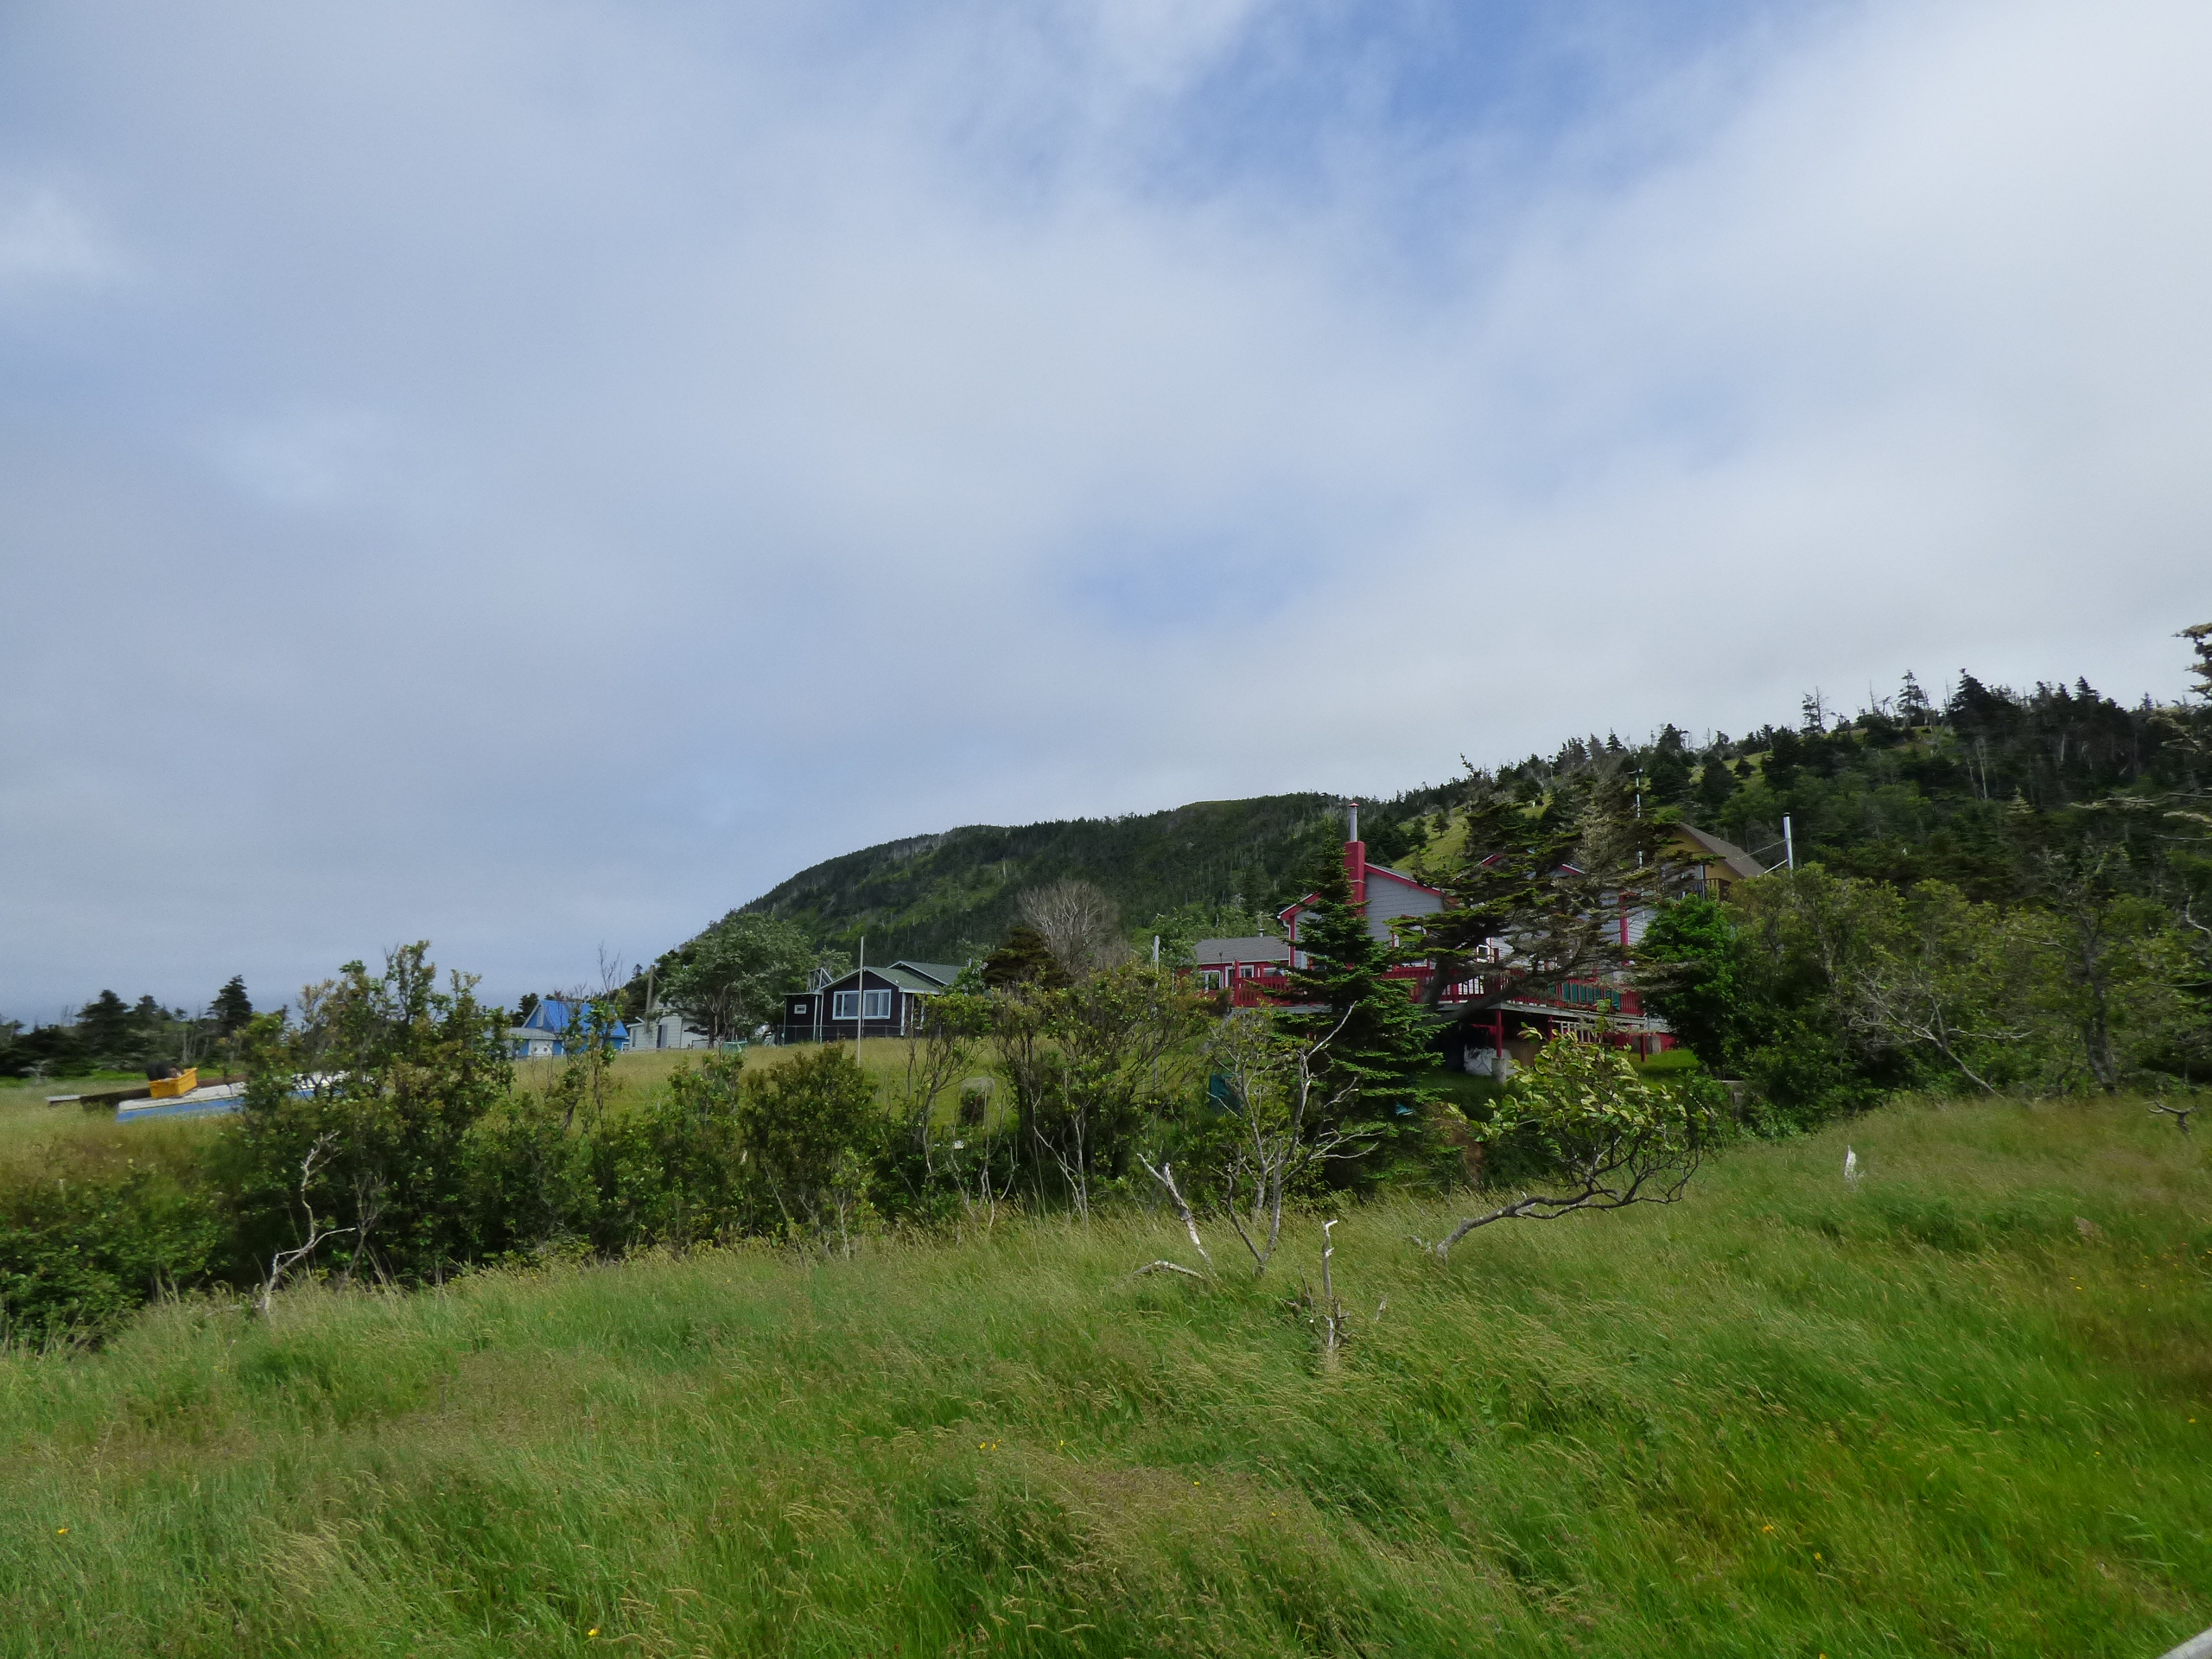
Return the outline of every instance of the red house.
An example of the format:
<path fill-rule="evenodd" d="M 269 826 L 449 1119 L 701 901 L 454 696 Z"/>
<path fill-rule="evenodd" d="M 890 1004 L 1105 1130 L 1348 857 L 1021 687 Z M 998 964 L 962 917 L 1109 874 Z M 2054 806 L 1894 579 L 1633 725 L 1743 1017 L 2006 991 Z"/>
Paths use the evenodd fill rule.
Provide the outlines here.
<path fill-rule="evenodd" d="M 1522 987 L 1507 1000 L 1482 1007 L 1484 980 L 1475 977 L 1446 984 L 1438 999 L 1438 1008 L 1448 1020 L 1447 1044 L 1466 1071 L 1501 1077 L 1531 1053 L 1537 1043 L 1558 1036 L 1594 1033 L 1602 1022 L 1610 1039 L 1650 1055 L 1673 1045 L 1667 1024 L 1645 1012 L 1639 995 L 1625 983 L 1586 979 Z M 1300 919 L 1315 896 L 1311 894 L 1280 912 L 1289 938 L 1199 941 L 1198 963 L 1202 985 L 1230 991 L 1234 1006 L 1258 1006 L 1274 1000 L 1268 981 L 1281 978 L 1285 964 L 1305 965 L 1297 948 Z M 1381 942 L 1391 938 L 1393 921 L 1438 913 L 1450 903 L 1443 891 L 1367 859 L 1365 843 L 1358 838 L 1356 803 L 1344 860 L 1355 906 L 1363 908 L 1370 934 Z M 1427 998 L 1433 964 L 1416 960 L 1389 969 L 1416 1001 Z M 1624 944 L 1640 936 L 1649 912 L 1624 905 L 1620 921 Z"/>

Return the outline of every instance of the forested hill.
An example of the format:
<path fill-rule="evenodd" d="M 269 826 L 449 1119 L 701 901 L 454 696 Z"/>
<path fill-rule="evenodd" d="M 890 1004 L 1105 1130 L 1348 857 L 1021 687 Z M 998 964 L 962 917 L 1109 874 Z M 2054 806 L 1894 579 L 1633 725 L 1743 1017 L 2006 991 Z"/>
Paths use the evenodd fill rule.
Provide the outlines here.
<path fill-rule="evenodd" d="M 1734 737 L 1664 726 L 1638 742 L 1594 734 L 1481 775 L 1478 782 L 1537 804 L 1573 799 L 1578 779 L 1632 775 L 1646 812 L 1688 819 L 1778 862 L 1783 817 L 1791 818 L 1798 859 L 1902 886 L 1936 878 L 1984 899 L 2028 896 L 2054 857 L 2095 857 L 2107 879 L 2183 903 L 2212 877 L 2196 836 L 2176 841 L 2165 810 L 2212 785 L 2212 630 L 2190 630 L 2199 688 L 2183 703 L 2121 702 L 2079 681 L 2014 690 L 1963 674 L 1936 702 L 1908 674 L 1898 693 L 1847 715 L 1808 697 L 1797 720 Z M 821 943 L 850 949 L 865 932 L 870 958 L 959 961 L 1003 937 L 1022 892 L 1066 876 L 1091 881 L 1115 898 L 1134 937 L 1183 912 L 1187 932 L 1260 921 L 1295 895 L 1313 861 L 1342 835 L 1338 797 L 1303 793 L 1195 804 L 1139 817 L 956 830 L 849 853 L 804 871 L 742 908 L 796 921 Z M 1422 787 L 1362 810 L 1370 858 L 1413 869 L 1453 842 L 1452 810 L 1470 780 Z"/>
<path fill-rule="evenodd" d="M 796 874 L 741 909 L 797 922 L 817 939 L 850 950 L 865 933 L 870 960 L 963 961 L 1004 936 L 1023 891 L 1067 877 L 1093 882 L 1116 899 L 1130 926 L 1188 906 L 1235 906 L 1259 915 L 1272 907 L 1319 854 L 1341 838 L 1343 820 L 1334 796 L 1299 792 L 1236 801 L 1202 802 L 1141 816 L 1058 821 L 1014 827 L 975 825 L 893 842 L 835 857 Z"/>

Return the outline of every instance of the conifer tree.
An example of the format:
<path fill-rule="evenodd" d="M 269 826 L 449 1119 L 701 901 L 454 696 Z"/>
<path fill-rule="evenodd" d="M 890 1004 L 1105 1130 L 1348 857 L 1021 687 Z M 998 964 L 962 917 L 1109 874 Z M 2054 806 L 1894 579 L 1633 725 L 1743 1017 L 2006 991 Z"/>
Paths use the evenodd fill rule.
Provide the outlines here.
<path fill-rule="evenodd" d="M 1393 947 L 1370 932 L 1363 906 L 1357 905 L 1341 858 L 1330 856 L 1319 871 L 1314 893 L 1299 918 L 1296 950 L 1306 964 L 1290 966 L 1279 995 L 1289 1007 L 1277 1016 L 1280 1029 L 1297 1040 L 1312 1043 L 1329 1039 L 1316 1071 L 1315 1098 L 1334 1102 L 1323 1128 L 1369 1120 L 1391 1129 L 1413 1127 L 1432 1092 L 1417 1079 L 1432 1064 L 1427 1021 L 1402 982 L 1387 978 Z"/>
<path fill-rule="evenodd" d="M 1017 923 L 1009 930 L 1005 942 L 984 958 L 981 975 L 986 985 L 994 988 L 1033 983 L 1045 989 L 1065 988 L 1071 981 L 1043 935 L 1028 925 Z"/>
<path fill-rule="evenodd" d="M 242 976 L 235 976 L 219 990 L 209 1008 L 218 1036 L 228 1038 L 241 1031 L 254 1013 Z"/>
<path fill-rule="evenodd" d="M 135 1052 L 131 1042 L 133 1017 L 131 1007 L 110 989 L 103 989 L 99 997 L 79 1010 L 76 1020 L 76 1037 L 86 1056 L 111 1065 Z"/>
<path fill-rule="evenodd" d="M 1730 772 L 1725 757 L 1717 747 L 1707 755 L 1699 776 L 1696 796 L 1699 804 L 1709 812 L 1722 809 L 1737 789 L 1737 779 Z"/>

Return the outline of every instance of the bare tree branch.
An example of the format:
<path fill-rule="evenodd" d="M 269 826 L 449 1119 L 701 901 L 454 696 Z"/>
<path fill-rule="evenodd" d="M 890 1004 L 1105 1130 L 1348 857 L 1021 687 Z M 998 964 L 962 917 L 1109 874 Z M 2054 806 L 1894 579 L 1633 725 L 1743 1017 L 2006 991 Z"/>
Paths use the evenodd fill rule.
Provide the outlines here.
<path fill-rule="evenodd" d="M 1165 1160 L 1157 1166 L 1140 1155 L 1140 1161 L 1154 1180 L 1165 1188 L 1183 1222 L 1194 1249 L 1206 1265 L 1209 1275 L 1216 1271 L 1211 1257 L 1204 1245 L 1192 1208 L 1175 1182 L 1172 1163 Z"/>
<path fill-rule="evenodd" d="M 276 1252 L 257 1296 L 258 1310 L 264 1319 L 273 1317 L 273 1298 L 284 1276 L 296 1267 L 309 1259 L 316 1249 L 332 1238 L 355 1231 L 352 1227 L 322 1230 L 317 1223 L 308 1195 L 315 1168 L 327 1156 L 336 1138 L 334 1133 L 324 1133 L 311 1145 L 302 1160 L 297 1190 L 300 1204 L 307 1217 L 307 1236 L 304 1243 L 292 1250 Z"/>

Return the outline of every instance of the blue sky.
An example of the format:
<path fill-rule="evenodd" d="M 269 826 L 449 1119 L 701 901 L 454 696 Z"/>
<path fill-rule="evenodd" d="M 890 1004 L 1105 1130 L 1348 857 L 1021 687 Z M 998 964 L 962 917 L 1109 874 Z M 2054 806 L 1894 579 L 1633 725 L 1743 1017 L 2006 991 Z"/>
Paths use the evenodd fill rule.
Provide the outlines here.
<path fill-rule="evenodd" d="M 807 862 L 895 835 L 1300 787 L 1382 793 L 1594 728 L 1743 728 L 1899 677 L 2088 677 L 2126 697 L 2180 690 L 2176 627 L 2209 614 L 2212 230 L 2189 211 L 2212 160 L 2212 16 L 2182 3 L 1274 4 L 1258 0 L 1022 5 L 32 4 L 0 10 L 0 1010 L 43 1019 L 107 986 L 197 1004 L 234 971 L 269 1001 L 349 957 L 421 936 L 502 997 L 589 977 L 599 951 L 649 957 Z"/>

